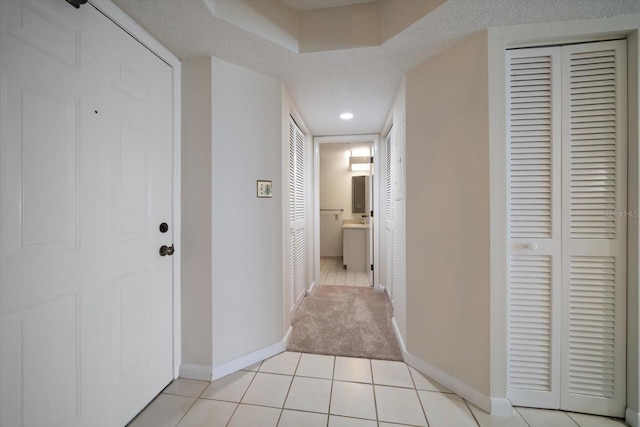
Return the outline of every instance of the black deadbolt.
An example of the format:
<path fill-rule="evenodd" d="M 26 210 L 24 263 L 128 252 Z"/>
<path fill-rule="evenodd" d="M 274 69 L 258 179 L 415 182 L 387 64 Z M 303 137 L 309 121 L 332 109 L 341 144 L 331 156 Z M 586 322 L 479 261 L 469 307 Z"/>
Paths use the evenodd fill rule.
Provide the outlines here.
<path fill-rule="evenodd" d="M 163 222 L 163 223 L 160 224 L 159 229 L 161 233 L 166 233 L 168 230 L 168 224 Z"/>

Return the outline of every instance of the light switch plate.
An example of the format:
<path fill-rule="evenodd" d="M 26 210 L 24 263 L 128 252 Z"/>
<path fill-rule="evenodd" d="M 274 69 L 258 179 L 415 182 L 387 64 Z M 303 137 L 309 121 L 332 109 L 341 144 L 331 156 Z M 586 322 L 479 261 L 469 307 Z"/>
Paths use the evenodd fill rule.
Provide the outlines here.
<path fill-rule="evenodd" d="M 257 183 L 257 197 L 260 198 L 271 198 L 273 193 L 272 190 L 272 181 L 270 180 L 258 180 Z"/>

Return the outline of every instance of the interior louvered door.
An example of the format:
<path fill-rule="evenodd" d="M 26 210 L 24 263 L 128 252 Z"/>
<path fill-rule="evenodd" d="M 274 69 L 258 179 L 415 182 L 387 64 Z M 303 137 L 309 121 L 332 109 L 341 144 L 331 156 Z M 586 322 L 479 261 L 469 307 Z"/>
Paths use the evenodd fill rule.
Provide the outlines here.
<path fill-rule="evenodd" d="M 290 222 L 289 241 L 289 272 L 290 302 L 292 311 L 306 293 L 306 267 L 305 244 L 305 167 L 304 144 L 304 135 L 294 121 L 290 118 L 289 133 L 289 218 Z"/>
<path fill-rule="evenodd" d="M 391 150 L 392 144 L 392 128 L 385 139 L 385 200 L 385 219 L 384 223 L 385 229 L 385 249 L 384 253 L 385 261 L 385 286 L 390 299 L 393 303 L 393 292 L 394 288 L 393 283 L 393 211 L 392 178 L 392 154 Z"/>
<path fill-rule="evenodd" d="M 615 416 L 624 416 L 625 396 L 625 374 L 626 209 L 626 61 L 624 40 L 546 48 L 508 51 L 509 238 L 508 341 L 508 395 L 514 404 L 561 409 Z"/>
<path fill-rule="evenodd" d="M 508 324 L 509 378 L 509 397 L 513 404 L 544 407 L 558 407 L 560 388 L 560 307 L 560 271 L 561 253 L 560 206 L 561 177 L 560 163 L 553 160 L 560 158 L 561 136 L 560 95 L 560 47 L 508 51 L 507 59 L 509 67 L 508 92 L 509 122 L 508 137 L 509 159 L 509 273 L 509 320 Z"/>
<path fill-rule="evenodd" d="M 561 407 L 568 410 L 622 416 L 625 408 L 626 260 L 626 82 L 626 41 L 604 42 L 562 47 L 563 137 L 562 166 L 563 170 L 562 243 L 563 270 L 562 275 L 562 386 Z"/>

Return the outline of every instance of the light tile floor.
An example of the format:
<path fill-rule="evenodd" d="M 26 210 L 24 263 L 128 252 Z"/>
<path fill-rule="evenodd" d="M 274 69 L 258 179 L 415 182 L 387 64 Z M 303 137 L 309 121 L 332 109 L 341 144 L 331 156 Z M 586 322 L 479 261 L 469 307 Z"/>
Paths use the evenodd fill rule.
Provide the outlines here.
<path fill-rule="evenodd" d="M 213 382 L 178 379 L 173 382 L 130 423 L 130 427 L 390 427 L 414 426 L 445 427 L 621 427 L 626 425 L 622 420 L 573 413 L 526 408 L 514 408 L 512 417 L 493 417 L 402 362 L 387 361 L 284 352 L 260 363 Z"/>
<path fill-rule="evenodd" d="M 361 272 L 347 271 L 343 266 L 342 259 L 328 258 L 320 258 L 320 285 L 333 285 L 357 287 L 368 287 L 370 286 L 366 272 Z"/>

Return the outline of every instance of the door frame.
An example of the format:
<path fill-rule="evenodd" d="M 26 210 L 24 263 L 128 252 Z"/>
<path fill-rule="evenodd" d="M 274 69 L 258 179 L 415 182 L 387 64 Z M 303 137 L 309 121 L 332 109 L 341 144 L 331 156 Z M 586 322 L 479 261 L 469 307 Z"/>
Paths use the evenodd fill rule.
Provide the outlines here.
<path fill-rule="evenodd" d="M 374 170 L 372 190 L 374 219 L 373 224 L 373 240 L 372 244 L 374 269 L 373 276 L 374 280 L 373 289 L 381 292 L 383 288 L 380 282 L 379 272 L 380 266 L 380 234 L 379 229 L 380 225 L 378 220 L 380 209 L 379 185 L 381 165 L 380 164 L 379 148 L 380 134 L 357 134 L 355 135 L 321 136 L 313 138 L 313 222 L 314 238 L 313 242 L 314 246 L 314 282 L 319 285 L 320 271 L 320 188 L 319 175 L 320 169 L 319 144 L 327 143 L 370 142 L 372 147 L 373 165 Z"/>
<path fill-rule="evenodd" d="M 626 15 L 618 17 L 583 21 L 574 21 L 493 28 L 489 29 L 487 34 L 489 72 L 490 190 L 491 232 L 490 251 L 491 255 L 490 326 L 490 346 L 491 352 L 490 379 L 491 413 L 499 415 L 511 415 L 511 404 L 507 398 L 507 283 L 508 237 L 507 194 L 506 99 L 506 67 L 505 56 L 507 48 L 536 46 L 605 40 L 623 37 L 627 39 L 628 79 L 628 108 L 627 112 L 628 170 L 627 209 L 632 212 L 638 212 L 640 195 L 639 168 L 638 113 L 639 107 L 638 84 L 640 77 L 638 35 L 640 31 L 640 15 Z M 638 357 L 638 314 L 639 268 L 638 257 L 640 238 L 638 231 L 638 215 L 629 218 L 627 232 L 627 356 L 626 377 L 627 381 L 626 420 L 633 426 L 639 426 L 640 391 Z"/>
<path fill-rule="evenodd" d="M 173 332 L 173 347 L 172 352 L 173 356 L 172 373 L 174 379 L 178 377 L 179 369 L 181 362 L 181 305 L 180 297 L 181 293 L 180 273 L 181 259 L 181 206 L 180 202 L 181 186 L 181 64 L 178 58 L 174 55 L 138 24 L 109 0 L 89 0 L 89 3 L 149 50 L 165 63 L 171 67 L 172 73 L 172 112 L 173 116 L 172 149 L 172 220 L 173 224 L 171 228 L 173 244 L 177 249 L 172 257 L 173 269 L 172 281 L 173 285 Z M 91 7 L 89 4 L 81 7 Z"/>

